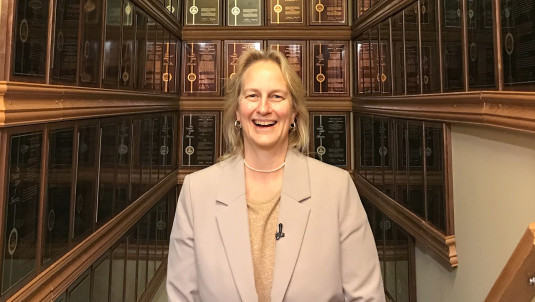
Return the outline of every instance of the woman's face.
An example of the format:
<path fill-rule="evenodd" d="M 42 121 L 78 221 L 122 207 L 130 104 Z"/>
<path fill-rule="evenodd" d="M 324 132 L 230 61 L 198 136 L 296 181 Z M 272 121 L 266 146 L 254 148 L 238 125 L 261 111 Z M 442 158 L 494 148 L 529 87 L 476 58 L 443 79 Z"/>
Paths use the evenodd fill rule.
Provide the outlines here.
<path fill-rule="evenodd" d="M 292 98 L 282 74 L 279 66 L 275 63 L 271 61 L 259 61 L 254 63 L 246 70 L 242 76 L 242 89 L 240 94 L 238 108 L 236 112 L 236 119 L 241 122 L 244 141 L 244 146 L 245 150 L 286 150 L 288 145 L 288 134 L 290 125 L 295 119 L 295 114 L 292 107 Z"/>

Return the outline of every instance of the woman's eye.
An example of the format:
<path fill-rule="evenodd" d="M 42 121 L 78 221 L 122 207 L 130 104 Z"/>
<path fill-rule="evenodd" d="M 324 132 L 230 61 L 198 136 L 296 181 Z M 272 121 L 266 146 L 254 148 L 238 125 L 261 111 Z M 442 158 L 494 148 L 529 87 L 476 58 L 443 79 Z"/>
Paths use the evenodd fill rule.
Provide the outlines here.
<path fill-rule="evenodd" d="M 249 94 L 244 98 L 249 99 L 253 99 L 257 98 L 257 94 Z"/>
<path fill-rule="evenodd" d="M 285 98 L 283 96 L 279 95 L 272 95 L 272 98 L 276 100 L 282 100 Z"/>

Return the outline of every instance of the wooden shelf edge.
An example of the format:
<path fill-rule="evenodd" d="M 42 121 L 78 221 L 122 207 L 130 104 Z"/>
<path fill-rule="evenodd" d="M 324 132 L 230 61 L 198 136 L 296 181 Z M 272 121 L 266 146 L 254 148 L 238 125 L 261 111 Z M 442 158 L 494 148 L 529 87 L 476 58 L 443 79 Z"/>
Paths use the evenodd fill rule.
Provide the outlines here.
<path fill-rule="evenodd" d="M 350 97 L 307 97 L 307 107 L 310 112 L 317 111 L 327 111 L 331 112 L 344 111 L 351 111 L 353 105 Z M 205 110 L 224 110 L 224 97 L 219 96 L 209 97 L 180 97 L 179 109 L 184 111 Z"/>
<path fill-rule="evenodd" d="M 308 40 L 303 33 L 306 32 L 306 37 L 314 37 L 314 40 L 350 40 L 351 36 L 351 26 L 284 26 L 242 27 L 220 26 L 184 26 L 182 29 L 182 37 L 184 41 L 199 40 L 235 40 L 244 39 L 267 40 Z"/>
<path fill-rule="evenodd" d="M 483 125 L 531 133 L 535 133 L 535 93 L 525 92 L 491 91 L 478 91 L 476 92 L 421 95 L 413 96 L 391 96 L 385 97 L 357 96 L 353 97 L 353 110 L 358 112 L 413 119 L 420 119 L 444 122 L 463 123 Z"/>
<path fill-rule="evenodd" d="M 421 242 L 431 253 L 434 258 L 448 270 L 452 270 L 458 266 L 458 261 L 456 247 L 456 240 L 454 234 L 444 235 L 426 223 L 385 194 L 377 189 L 360 175 L 355 172 L 355 183 L 360 194 L 369 198 L 371 202 L 417 240 Z"/>
<path fill-rule="evenodd" d="M 33 279 L 26 285 L 7 300 L 11 302 L 34 301 L 52 301 L 60 295 L 84 272 L 132 227 L 149 210 L 157 203 L 160 198 L 176 185 L 177 175 L 177 171 L 174 171 L 159 183 L 144 194 L 136 201 L 130 205 L 122 212 L 100 228 L 81 243 L 72 249 Z"/>

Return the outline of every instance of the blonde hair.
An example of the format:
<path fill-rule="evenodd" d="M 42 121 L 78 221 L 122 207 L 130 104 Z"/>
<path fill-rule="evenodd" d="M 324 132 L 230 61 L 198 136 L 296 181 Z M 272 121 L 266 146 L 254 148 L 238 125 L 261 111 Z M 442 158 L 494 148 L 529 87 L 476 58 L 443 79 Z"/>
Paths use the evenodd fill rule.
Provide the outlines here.
<path fill-rule="evenodd" d="M 225 103 L 223 115 L 223 134 L 228 148 L 226 153 L 220 157 L 219 161 L 238 155 L 243 155 L 243 148 L 244 148 L 242 131 L 235 127 L 236 116 L 242 87 L 242 77 L 246 70 L 254 63 L 260 61 L 270 61 L 275 63 L 280 67 L 281 71 L 292 97 L 292 106 L 293 110 L 296 114 L 295 121 L 297 130 L 289 132 L 289 140 L 288 147 L 293 148 L 306 155 L 308 153 L 309 137 L 309 114 L 305 102 L 305 92 L 301 80 L 283 54 L 277 51 L 268 50 L 266 51 L 252 49 L 243 53 L 239 59 L 236 73 L 228 79 L 225 88 Z"/>

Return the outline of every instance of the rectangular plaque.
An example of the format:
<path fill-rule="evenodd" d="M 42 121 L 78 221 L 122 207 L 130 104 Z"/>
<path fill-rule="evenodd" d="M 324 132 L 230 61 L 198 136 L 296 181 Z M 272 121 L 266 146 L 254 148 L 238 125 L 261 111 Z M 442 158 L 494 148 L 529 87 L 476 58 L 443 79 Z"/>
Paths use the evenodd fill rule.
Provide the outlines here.
<path fill-rule="evenodd" d="M 344 168 L 349 168 L 348 159 L 348 132 L 349 119 L 347 114 L 324 114 L 312 113 L 313 139 L 313 149 L 314 157 L 319 160 L 326 163 Z"/>
<path fill-rule="evenodd" d="M 17 5 L 15 14 L 16 18 L 14 37 L 13 66 L 13 75 L 20 76 L 26 76 L 38 78 L 44 78 L 45 74 L 45 65 L 47 56 L 48 16 L 49 1 L 40 0 L 31 2 L 23 1 L 17 1 Z"/>
<path fill-rule="evenodd" d="M 40 189 L 42 141 L 42 131 L 29 133 L 12 135 L 9 141 L 9 161 L 7 170 L 8 186 L 4 217 L 4 251 L 2 265 L 2 280 L 1 293 L 5 292 L 30 273 L 35 270 L 36 258 L 37 226 L 37 214 L 40 196 Z"/>
<path fill-rule="evenodd" d="M 176 76 L 178 62 L 177 59 L 177 51 L 179 48 L 179 41 L 174 37 L 170 35 L 170 40 L 163 45 L 164 49 L 163 65 L 162 76 L 163 84 L 163 88 L 162 86 L 164 92 L 173 93 L 177 91 L 176 84 L 177 74 Z"/>
<path fill-rule="evenodd" d="M 136 29 L 135 24 L 133 21 L 135 12 L 133 4 L 126 0 L 123 4 L 123 17 L 122 33 L 121 66 L 119 76 L 119 82 L 121 87 L 129 88 L 133 88 L 134 84 L 134 67 L 136 58 L 135 57 Z M 141 32 L 142 35 L 144 32 Z"/>
<path fill-rule="evenodd" d="M 218 41 L 212 41 L 210 42 L 184 42 L 183 58 L 183 94 L 188 95 L 219 95 L 219 67 L 220 45 Z"/>
<path fill-rule="evenodd" d="M 461 42 L 451 42 L 444 42 L 443 45 L 444 51 L 443 49 L 444 62 L 445 62 L 443 70 L 444 74 L 443 78 L 444 80 L 444 91 L 460 90 L 464 87 L 463 78 L 463 69 L 462 50 L 462 46 Z"/>
<path fill-rule="evenodd" d="M 100 223 L 105 221 L 111 218 L 113 214 L 113 209 L 115 185 L 115 172 L 118 153 L 117 145 L 118 127 L 116 122 L 110 122 L 102 124 L 101 128 L 101 142 L 100 163 L 98 195 L 97 212 L 97 222 Z"/>
<path fill-rule="evenodd" d="M 303 0 L 270 0 L 270 6 L 269 23 L 270 25 L 287 24 L 304 24 L 304 9 Z"/>
<path fill-rule="evenodd" d="M 225 41 L 225 56 L 226 60 L 225 67 L 225 78 L 230 78 L 236 71 L 237 66 L 239 57 L 246 51 L 250 49 L 255 49 L 260 50 L 262 47 L 262 41 Z"/>
<path fill-rule="evenodd" d="M 220 20 L 219 16 L 220 14 L 220 0 L 185 0 L 185 25 L 220 25 Z"/>
<path fill-rule="evenodd" d="M 144 12 L 136 8 L 135 13 L 137 22 L 136 27 L 135 45 L 136 51 L 135 78 L 129 75 L 129 79 L 135 80 L 134 87 L 139 90 L 143 89 L 145 86 L 145 79 L 146 57 L 147 46 L 148 24 L 148 18 Z"/>
<path fill-rule="evenodd" d="M 263 24 L 262 0 L 227 0 L 227 25 L 232 26 L 258 26 Z"/>
<path fill-rule="evenodd" d="M 51 79 L 54 81 L 64 81 L 73 82 L 76 80 L 78 45 L 78 34 L 79 20 L 80 0 L 58 0 L 56 4 L 55 17 L 54 46 L 54 53 L 51 72 Z"/>
<path fill-rule="evenodd" d="M 358 44 L 358 49 L 359 81 L 359 93 L 370 93 L 379 91 L 380 82 L 378 81 L 379 77 L 379 68 L 380 66 L 378 60 L 378 44 L 376 43 L 362 42 Z"/>
<path fill-rule="evenodd" d="M 311 25 L 326 24 L 347 24 L 347 0 L 313 0 L 310 7 L 311 11 L 311 18 L 310 23 Z"/>
<path fill-rule="evenodd" d="M 158 56 L 157 51 L 157 40 L 161 34 L 157 29 L 155 23 L 153 19 L 149 17 L 147 20 L 147 38 L 145 52 L 146 56 L 145 60 L 144 81 L 144 90 L 151 91 L 155 90 L 155 85 L 157 74 L 156 57 Z"/>
<path fill-rule="evenodd" d="M 102 81 L 105 86 L 112 88 L 117 88 L 119 81 L 119 75 L 121 48 L 121 18 L 122 6 L 120 0 L 111 0 L 106 2 L 106 8 L 104 52 L 104 62 L 103 79 Z M 125 36 L 125 30 L 128 26 L 124 26 L 123 31 L 123 36 Z"/>
<path fill-rule="evenodd" d="M 102 1 L 89 0 L 83 5 L 82 24 L 82 30 L 81 49 L 83 49 L 83 55 L 80 55 L 80 74 L 79 78 L 81 86 L 97 86 L 101 83 L 99 77 L 101 64 L 100 63 L 102 32 Z"/>
<path fill-rule="evenodd" d="M 218 155 L 218 134 L 219 118 L 218 113 L 207 112 L 202 114 L 198 113 L 187 113 L 181 112 L 182 130 L 181 163 L 181 167 L 198 167 L 209 166 L 215 163 Z"/>
<path fill-rule="evenodd" d="M 461 4 L 460 0 L 444 0 L 444 19 L 443 23 L 445 27 L 447 27 L 460 28 L 461 26 Z"/>
<path fill-rule="evenodd" d="M 347 75 L 347 63 L 346 52 L 348 49 L 348 42 L 322 41 L 311 41 L 312 50 L 311 51 L 313 66 L 311 73 L 311 78 L 312 94 L 317 95 L 348 94 Z"/>
<path fill-rule="evenodd" d="M 280 52 L 287 58 L 289 63 L 300 78 L 305 82 L 306 68 L 306 60 L 305 56 L 306 52 L 305 47 L 305 42 L 294 41 L 268 41 L 269 48 Z"/>

